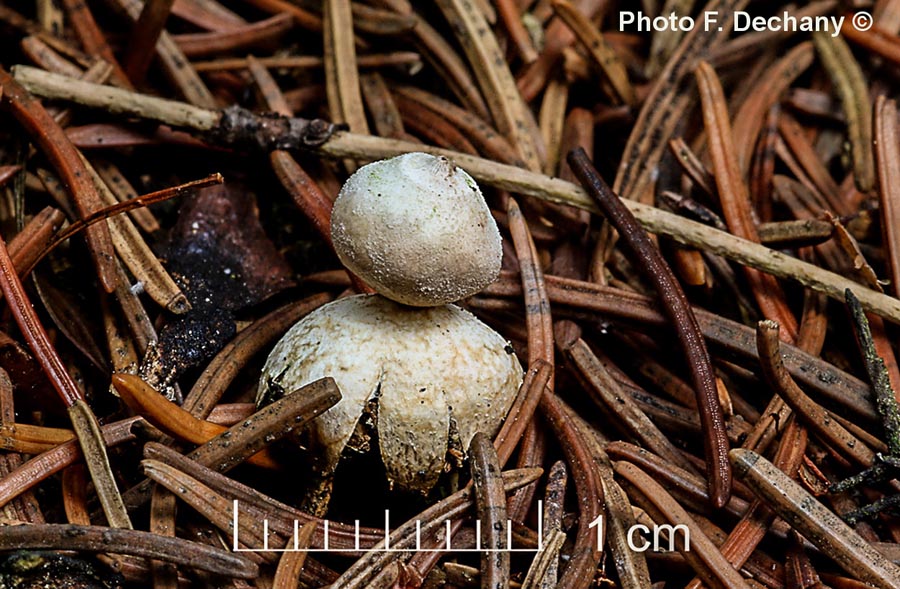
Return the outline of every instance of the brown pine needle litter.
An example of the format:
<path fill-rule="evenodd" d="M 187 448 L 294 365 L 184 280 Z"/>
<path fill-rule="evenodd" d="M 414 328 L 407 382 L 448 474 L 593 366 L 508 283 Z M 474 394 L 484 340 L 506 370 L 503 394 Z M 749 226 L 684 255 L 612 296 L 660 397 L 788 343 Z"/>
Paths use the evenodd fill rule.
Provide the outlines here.
<path fill-rule="evenodd" d="M 812 2 L 529 0 L 233 0 L 62 1 L 0 3 L 0 439 L 0 587 L 315 588 L 763 588 L 900 586 L 900 291 L 898 82 L 900 3 L 890 0 Z M 331 367 L 294 391 L 281 389 L 283 373 L 259 379 L 265 358 L 292 325 L 340 298 L 374 292 L 363 278 L 342 267 L 332 239 L 332 207 L 345 180 L 367 163 L 414 151 L 446 157 L 478 183 L 502 240 L 502 271 L 492 284 L 457 304 L 499 333 L 525 373 L 502 424 L 480 423 L 469 436 L 440 390 L 388 391 L 393 373 L 434 365 L 430 341 L 392 365 L 359 365 L 355 349 L 374 345 L 365 329 Z M 419 453 L 415 434 L 390 426 L 399 412 L 437 437 L 436 485 L 408 492 L 390 482 L 382 452 Z M 341 378 L 363 379 L 365 370 L 380 375 L 336 461 L 327 462 L 327 411 L 348 411 Z M 462 250 L 477 239 L 467 228 L 449 237 L 445 250 Z M 432 229 L 397 223 L 392 238 Z"/>

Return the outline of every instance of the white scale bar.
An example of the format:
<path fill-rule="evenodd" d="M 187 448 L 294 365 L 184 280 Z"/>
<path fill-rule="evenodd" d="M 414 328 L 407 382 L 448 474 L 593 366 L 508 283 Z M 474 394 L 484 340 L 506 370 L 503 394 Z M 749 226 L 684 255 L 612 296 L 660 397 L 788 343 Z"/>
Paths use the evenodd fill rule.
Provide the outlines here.
<path fill-rule="evenodd" d="M 233 551 L 239 551 L 238 536 L 239 514 L 238 500 L 236 498 L 233 502 L 233 522 L 232 526 L 233 530 Z"/>
<path fill-rule="evenodd" d="M 476 548 L 452 549 L 452 524 L 450 520 L 445 520 L 445 546 L 441 548 L 421 548 L 421 521 L 416 520 L 415 550 L 428 553 L 459 552 L 465 553 L 488 552 L 537 553 L 543 551 L 543 502 L 538 500 L 538 509 L 537 530 L 538 544 L 537 548 L 512 548 L 512 522 L 507 519 L 506 526 L 507 543 L 505 548 L 483 548 L 481 544 L 481 520 L 475 520 Z M 275 553 L 301 551 L 313 553 L 342 551 L 331 549 L 329 544 L 330 520 L 323 520 L 323 548 L 303 548 L 299 548 L 299 521 L 294 519 L 293 548 L 269 549 L 269 523 L 267 519 L 263 519 L 263 548 L 253 548 L 241 547 L 239 541 L 239 501 L 234 499 L 232 529 L 233 533 L 232 552 L 271 552 Z M 409 548 L 394 549 L 390 545 L 390 521 L 389 510 L 385 510 L 384 545 L 378 548 L 365 549 L 361 548 L 361 532 L 359 520 L 354 520 L 354 551 L 368 550 L 378 552 L 409 552 Z"/>

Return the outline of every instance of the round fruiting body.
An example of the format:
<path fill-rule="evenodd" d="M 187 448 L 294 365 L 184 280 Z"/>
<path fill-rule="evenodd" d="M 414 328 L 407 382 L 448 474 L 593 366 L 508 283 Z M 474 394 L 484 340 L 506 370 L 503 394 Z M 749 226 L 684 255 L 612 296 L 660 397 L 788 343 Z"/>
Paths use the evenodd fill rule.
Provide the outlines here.
<path fill-rule="evenodd" d="M 436 306 L 471 296 L 495 280 L 499 273 L 502 254 L 500 233 L 476 183 L 469 175 L 446 158 L 423 153 L 410 153 L 362 166 L 344 184 L 333 206 L 331 229 L 335 251 L 344 265 L 385 297 L 412 306 Z"/>
<path fill-rule="evenodd" d="M 325 475 L 333 472 L 364 411 L 375 423 L 380 451 L 389 482 L 395 488 L 424 492 L 432 488 L 444 466 L 451 438 L 465 449 L 476 432 L 495 434 L 512 403 L 524 373 L 508 342 L 469 313 L 453 305 L 419 308 L 400 305 L 377 295 L 362 295 L 342 299 L 321 307 L 294 325 L 272 350 L 265 364 L 257 397 L 259 401 L 291 391 L 327 375 L 335 379 L 343 399 L 313 422 L 313 436 L 323 448 Z"/>

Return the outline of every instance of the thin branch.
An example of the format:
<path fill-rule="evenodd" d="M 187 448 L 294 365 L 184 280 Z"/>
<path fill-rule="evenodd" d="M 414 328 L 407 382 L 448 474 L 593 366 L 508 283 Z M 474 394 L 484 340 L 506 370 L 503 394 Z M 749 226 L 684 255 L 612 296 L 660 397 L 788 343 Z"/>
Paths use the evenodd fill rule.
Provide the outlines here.
<path fill-rule="evenodd" d="M 853 288 L 865 309 L 900 325 L 900 300 L 860 286 L 842 276 L 768 248 L 659 209 L 626 199 L 625 204 L 647 231 L 670 237 L 680 243 L 713 253 L 781 278 L 789 279 L 843 302 L 845 288 Z M 331 133 L 319 144 L 311 145 L 300 137 L 298 142 L 322 154 L 337 158 L 349 157 L 370 160 L 386 158 L 409 152 L 422 151 L 451 158 L 480 182 L 547 201 L 576 207 L 596 213 L 600 212 L 583 189 L 569 182 L 485 159 L 405 141 L 368 136 L 339 131 Z M 182 102 L 163 100 L 58 76 L 25 66 L 15 66 L 16 78 L 33 93 L 46 97 L 72 101 L 85 105 L 138 116 L 200 131 L 208 131 L 216 127 L 222 117 L 221 112 L 193 107 Z"/>

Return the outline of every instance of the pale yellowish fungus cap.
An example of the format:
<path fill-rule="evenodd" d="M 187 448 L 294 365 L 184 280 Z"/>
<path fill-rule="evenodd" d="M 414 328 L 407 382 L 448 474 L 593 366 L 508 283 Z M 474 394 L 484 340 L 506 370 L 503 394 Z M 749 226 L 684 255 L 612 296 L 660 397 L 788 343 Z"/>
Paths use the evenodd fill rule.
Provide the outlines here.
<path fill-rule="evenodd" d="M 446 158 L 422 153 L 411 153 L 363 166 L 347 180 L 334 204 L 331 226 L 334 247 L 343 264 L 381 294 L 395 301 L 414 306 L 434 306 L 463 299 L 476 293 L 495 280 L 499 273 L 502 254 L 500 233 L 476 183 L 469 175 Z"/>

